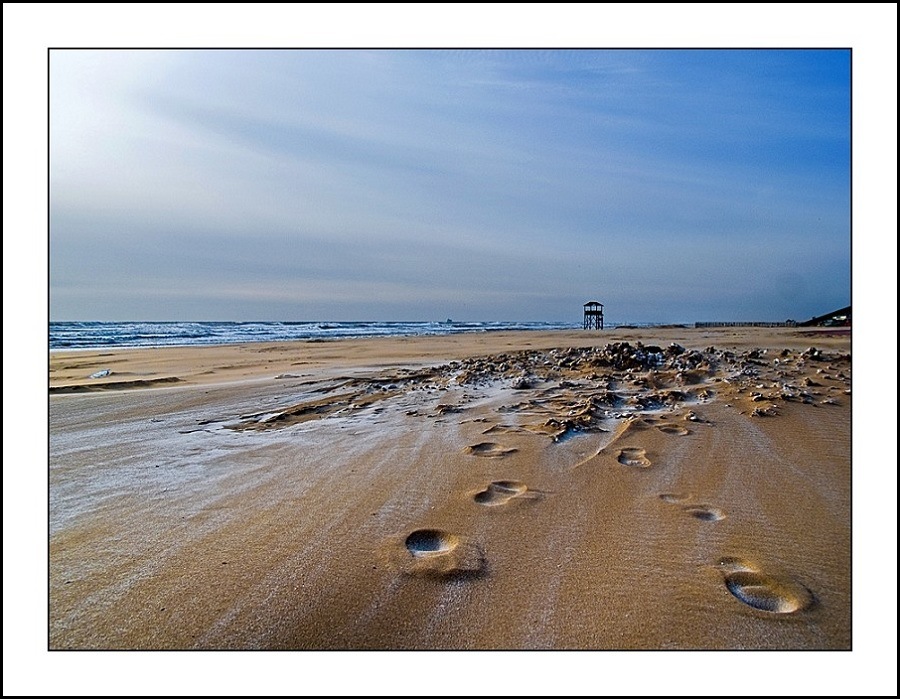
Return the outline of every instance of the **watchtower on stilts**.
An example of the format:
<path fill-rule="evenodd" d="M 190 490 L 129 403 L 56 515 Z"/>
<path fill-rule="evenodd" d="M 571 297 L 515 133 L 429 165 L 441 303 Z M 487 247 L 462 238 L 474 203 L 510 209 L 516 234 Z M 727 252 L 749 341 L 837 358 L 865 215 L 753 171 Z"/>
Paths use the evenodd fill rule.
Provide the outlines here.
<path fill-rule="evenodd" d="M 584 312 L 583 329 L 595 329 L 602 330 L 604 326 L 603 304 L 595 301 L 590 301 L 584 304 Z"/>

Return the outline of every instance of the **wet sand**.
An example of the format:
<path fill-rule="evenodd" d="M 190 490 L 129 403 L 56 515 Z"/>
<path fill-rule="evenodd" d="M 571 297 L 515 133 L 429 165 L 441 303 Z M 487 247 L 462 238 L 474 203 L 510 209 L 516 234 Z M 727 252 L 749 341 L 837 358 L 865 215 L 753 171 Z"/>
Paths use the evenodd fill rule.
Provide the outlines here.
<path fill-rule="evenodd" d="M 804 649 L 851 649 L 851 362 L 849 334 L 797 329 L 674 329 L 511 333 L 166 349 L 52 353 L 50 360 L 50 570 L 49 646 L 53 649 Z"/>

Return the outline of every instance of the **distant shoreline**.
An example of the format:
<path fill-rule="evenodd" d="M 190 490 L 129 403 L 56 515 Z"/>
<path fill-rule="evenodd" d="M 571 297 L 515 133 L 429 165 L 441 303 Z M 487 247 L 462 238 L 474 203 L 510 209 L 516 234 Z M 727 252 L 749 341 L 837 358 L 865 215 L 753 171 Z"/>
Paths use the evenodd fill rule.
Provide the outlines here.
<path fill-rule="evenodd" d="M 580 332 L 607 333 L 614 330 L 660 330 L 729 327 L 796 327 L 786 322 L 750 321 L 720 321 L 689 323 L 608 323 L 603 331 L 582 330 L 581 322 L 449 321 L 312 321 L 308 322 L 286 321 L 204 321 L 192 322 L 174 321 L 150 322 L 65 321 L 51 322 L 49 328 L 49 352 L 151 348 L 218 346 L 266 342 L 288 342 L 293 341 L 316 342 L 377 337 L 418 337 L 511 332 L 576 331 Z"/>
<path fill-rule="evenodd" d="M 702 328 L 669 326 L 650 328 L 616 328 L 599 331 L 582 329 L 523 331 L 519 330 L 474 332 L 441 335 L 395 336 L 243 342 L 184 346 L 71 348 L 49 352 L 49 379 L 52 393 L 67 393 L 119 388 L 150 388 L 164 384 L 187 385 L 252 380 L 319 370 L 325 366 L 340 366 L 342 370 L 357 367 L 430 364 L 467 357 L 518 351 L 574 347 L 591 347 L 619 342 L 665 346 L 673 342 L 700 348 L 716 343 L 729 346 L 772 346 L 776 343 L 799 348 L 808 345 L 810 336 L 826 339 L 846 334 L 843 328 L 760 328 L 756 327 Z M 90 375 L 106 370 L 110 372 L 96 379 Z"/>

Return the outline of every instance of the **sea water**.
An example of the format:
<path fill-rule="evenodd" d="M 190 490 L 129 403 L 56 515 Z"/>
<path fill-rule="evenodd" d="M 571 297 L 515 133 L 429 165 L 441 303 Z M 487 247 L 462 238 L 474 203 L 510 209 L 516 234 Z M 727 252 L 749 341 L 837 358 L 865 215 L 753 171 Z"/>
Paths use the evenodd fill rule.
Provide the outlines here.
<path fill-rule="evenodd" d="M 49 327 L 49 350 L 207 345 L 298 340 L 321 340 L 386 336 L 413 336 L 500 331 L 557 330 L 580 329 L 582 323 L 562 322 L 456 322 L 448 320 L 439 322 L 432 321 L 412 322 L 386 321 L 336 322 L 312 321 L 241 322 L 50 322 Z"/>

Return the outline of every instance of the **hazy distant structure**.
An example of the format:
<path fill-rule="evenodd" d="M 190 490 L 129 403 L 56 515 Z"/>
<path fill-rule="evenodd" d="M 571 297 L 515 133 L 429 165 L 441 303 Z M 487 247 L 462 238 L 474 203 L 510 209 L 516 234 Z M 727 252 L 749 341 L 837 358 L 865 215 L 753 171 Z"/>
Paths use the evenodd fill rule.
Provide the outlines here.
<path fill-rule="evenodd" d="M 602 330 L 604 326 L 603 304 L 595 301 L 590 301 L 584 304 L 584 312 L 583 329 L 595 329 Z"/>
<path fill-rule="evenodd" d="M 852 312 L 852 307 L 848 306 L 824 315 L 812 318 L 804 322 L 798 323 L 798 325 L 803 327 L 814 326 L 851 326 Z"/>

